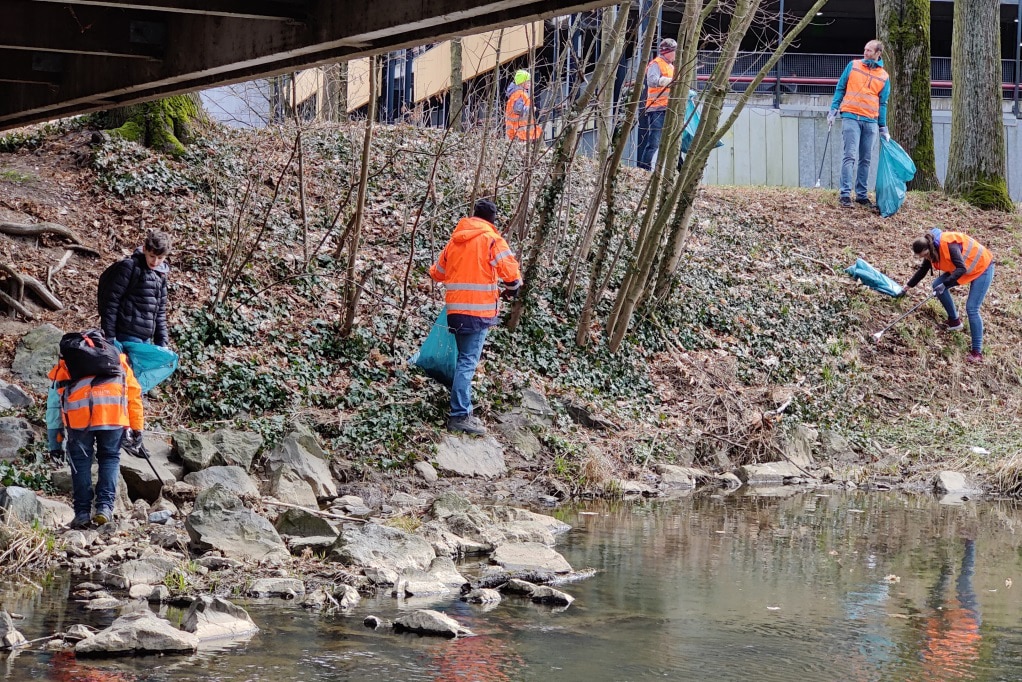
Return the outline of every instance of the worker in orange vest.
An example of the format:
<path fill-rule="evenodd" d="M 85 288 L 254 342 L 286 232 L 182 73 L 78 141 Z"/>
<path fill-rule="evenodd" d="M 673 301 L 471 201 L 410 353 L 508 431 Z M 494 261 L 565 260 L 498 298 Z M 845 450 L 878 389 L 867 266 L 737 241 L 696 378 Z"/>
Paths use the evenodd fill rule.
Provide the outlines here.
<path fill-rule="evenodd" d="M 933 281 L 932 290 L 945 309 L 948 319 L 945 326 L 948 331 L 961 331 L 964 326 L 955 308 L 949 289 L 960 284 L 970 284 L 966 306 L 971 342 L 971 350 L 965 358 L 967 362 L 977 364 L 983 362 L 983 321 L 980 315 L 980 308 L 990 287 L 994 275 L 995 267 L 991 252 L 976 240 L 962 232 L 944 232 L 934 227 L 930 232 L 913 242 L 912 249 L 915 255 L 925 258 L 918 270 L 906 284 L 906 288 L 915 287 L 930 271 L 941 271 L 940 275 Z"/>
<path fill-rule="evenodd" d="M 868 196 L 868 180 L 873 148 L 878 133 L 888 141 L 890 137 L 887 125 L 887 105 L 890 88 L 889 76 L 881 58 L 883 44 L 877 40 L 871 40 L 864 46 L 863 59 L 850 62 L 839 79 L 828 116 L 828 124 L 832 126 L 835 120 L 840 116 L 843 142 L 843 158 L 839 199 L 839 206 L 849 208 L 853 206 L 851 196 L 854 175 L 855 203 L 868 208 L 874 207 Z"/>
<path fill-rule="evenodd" d="M 646 68 L 645 79 L 647 94 L 639 130 L 637 158 L 637 166 L 646 170 L 651 170 L 653 159 L 659 147 L 668 104 L 670 87 L 674 80 L 674 62 L 678 42 L 668 37 L 659 42 L 657 57 L 650 61 Z"/>
<path fill-rule="evenodd" d="M 104 376 L 83 376 L 73 380 L 66 361 L 61 357 L 48 375 L 52 382 L 49 391 L 46 417 L 51 458 L 60 462 L 64 456 L 61 446 L 66 434 L 67 458 L 72 472 L 72 496 L 75 515 L 71 523 L 71 528 L 83 528 L 91 522 L 102 525 L 112 520 L 119 472 L 120 449 L 123 440 L 140 443 L 143 426 L 143 409 L 140 386 L 123 352 L 119 357 L 119 370 Z M 98 479 L 95 489 L 95 514 L 93 514 L 92 460 L 94 455 L 98 461 Z"/>
<path fill-rule="evenodd" d="M 473 216 L 461 219 L 430 272 L 431 279 L 445 284 L 448 327 L 456 341 L 458 353 L 451 391 L 451 409 L 447 427 L 450 431 L 481 435 L 487 433 L 483 423 L 472 414 L 471 385 L 489 328 L 497 324 L 499 299 L 511 300 L 519 293 L 522 283 L 519 265 L 507 243 L 495 228 L 497 206 L 489 199 L 480 199 L 474 206 Z"/>
<path fill-rule="evenodd" d="M 506 134 L 510 140 L 536 140 L 542 135 L 542 129 L 536 121 L 530 94 L 531 82 L 529 72 L 525 70 L 518 70 L 514 75 L 513 82 L 509 84 L 506 93 L 508 97 L 505 110 L 505 118 Z"/>

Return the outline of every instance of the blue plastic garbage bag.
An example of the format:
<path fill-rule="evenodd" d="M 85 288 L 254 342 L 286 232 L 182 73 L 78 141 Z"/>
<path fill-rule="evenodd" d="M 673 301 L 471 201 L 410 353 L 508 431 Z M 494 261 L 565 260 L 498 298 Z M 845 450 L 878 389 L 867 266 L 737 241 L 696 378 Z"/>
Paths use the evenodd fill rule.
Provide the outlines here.
<path fill-rule="evenodd" d="M 900 295 L 903 290 L 901 286 L 888 277 L 877 270 L 866 261 L 861 258 L 856 260 L 855 264 L 846 269 L 846 272 L 863 284 L 879 292 L 894 297 Z"/>
<path fill-rule="evenodd" d="M 899 144 L 892 140 L 888 141 L 881 137 L 880 142 L 880 150 L 876 183 L 876 194 L 877 206 L 882 216 L 887 217 L 893 215 L 899 210 L 905 199 L 906 193 L 906 183 L 914 178 L 916 167 L 911 158 Z"/>
<path fill-rule="evenodd" d="M 700 121 L 700 115 L 695 103 L 696 93 L 690 89 L 687 101 L 685 117 L 686 124 L 682 134 L 682 142 L 681 149 L 682 153 L 688 153 L 689 149 L 697 131 Z M 718 148 L 723 146 L 723 141 L 718 141 L 714 148 Z"/>
<path fill-rule="evenodd" d="M 424 341 L 419 351 L 409 358 L 409 363 L 418 366 L 427 375 L 450 388 L 453 382 L 458 353 L 455 337 L 449 330 L 447 319 L 447 309 L 444 305 L 427 338 Z"/>
<path fill-rule="evenodd" d="M 153 388 L 169 377 L 177 368 L 179 364 L 179 358 L 177 354 L 168 348 L 147 343 L 129 342 L 114 342 L 126 356 L 141 387 L 143 394 L 147 393 Z"/>

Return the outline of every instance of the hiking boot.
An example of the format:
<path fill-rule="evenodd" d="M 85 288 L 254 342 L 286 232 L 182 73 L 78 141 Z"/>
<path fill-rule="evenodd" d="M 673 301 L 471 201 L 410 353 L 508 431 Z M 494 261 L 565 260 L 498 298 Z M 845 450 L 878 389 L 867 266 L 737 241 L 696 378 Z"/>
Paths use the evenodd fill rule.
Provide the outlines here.
<path fill-rule="evenodd" d="M 840 197 L 839 202 L 839 206 L 843 208 L 851 208 L 853 205 L 851 199 L 848 197 Z"/>
<path fill-rule="evenodd" d="M 874 204 L 866 197 L 865 197 L 855 199 L 855 204 L 870 209 L 874 208 Z"/>
<path fill-rule="evenodd" d="M 964 329 L 964 325 L 960 318 L 956 318 L 952 320 L 950 319 L 945 322 L 945 327 L 947 331 L 959 331 Z"/>
<path fill-rule="evenodd" d="M 101 526 L 113 520 L 113 515 L 112 510 L 102 507 L 97 509 L 95 515 L 93 515 L 92 520 L 95 524 Z"/>
<path fill-rule="evenodd" d="M 462 432 L 474 435 L 486 435 L 487 431 L 481 420 L 472 415 L 467 415 L 463 416 L 451 416 L 448 421 L 447 427 L 448 431 L 455 432 Z"/>
<path fill-rule="evenodd" d="M 72 529 L 79 529 L 87 527 L 91 522 L 91 517 L 89 513 L 83 512 L 75 515 L 69 526 Z"/>
<path fill-rule="evenodd" d="M 974 364 L 982 364 L 984 360 L 982 352 L 972 350 L 966 355 L 965 359 L 967 363 Z"/>

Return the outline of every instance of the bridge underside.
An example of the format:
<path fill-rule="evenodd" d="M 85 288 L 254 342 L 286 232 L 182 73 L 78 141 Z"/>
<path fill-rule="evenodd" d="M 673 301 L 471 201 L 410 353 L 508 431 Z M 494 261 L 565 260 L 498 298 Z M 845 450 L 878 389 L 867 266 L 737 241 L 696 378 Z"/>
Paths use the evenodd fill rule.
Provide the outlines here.
<path fill-rule="evenodd" d="M 75 114 L 90 112 L 225 83 L 237 82 L 469 33 L 608 5 L 608 0 L 26 0 L 3 0 L 0 15 L 0 130 Z"/>

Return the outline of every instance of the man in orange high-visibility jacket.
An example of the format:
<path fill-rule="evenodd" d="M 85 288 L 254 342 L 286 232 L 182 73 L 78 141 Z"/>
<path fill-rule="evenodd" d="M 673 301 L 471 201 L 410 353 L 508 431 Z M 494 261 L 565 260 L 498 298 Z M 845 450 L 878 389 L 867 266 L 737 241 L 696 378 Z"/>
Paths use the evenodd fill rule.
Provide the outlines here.
<path fill-rule="evenodd" d="M 60 445 L 66 430 L 66 453 L 72 473 L 72 493 L 75 516 L 71 524 L 74 528 L 86 527 L 90 522 L 102 525 L 112 520 L 119 469 L 121 439 L 140 440 L 144 425 L 141 389 L 124 354 L 120 354 L 120 373 L 102 377 L 84 377 L 73 381 L 63 358 L 48 374 L 52 382 L 48 396 L 46 417 L 51 457 L 61 458 Z M 98 479 L 95 490 L 95 514 L 92 513 L 93 493 L 91 471 L 94 453 L 98 462 Z"/>
<path fill-rule="evenodd" d="M 508 97 L 505 110 L 505 124 L 507 137 L 511 140 L 536 140 L 542 135 L 542 129 L 535 119 L 532 100 L 530 94 L 531 82 L 529 72 L 525 70 L 517 70 L 512 81 L 505 92 Z"/>
<path fill-rule="evenodd" d="M 523 286 L 519 265 L 507 243 L 495 229 L 496 205 L 488 199 L 480 199 L 475 205 L 472 217 L 462 218 L 430 271 L 432 279 L 445 285 L 448 326 L 456 341 L 458 354 L 451 392 L 451 409 L 447 430 L 483 435 L 487 432 L 481 421 L 472 414 L 471 383 L 480 358 L 488 329 L 497 324 L 499 299 L 512 300 Z"/>
<path fill-rule="evenodd" d="M 647 95 L 640 123 L 637 147 L 637 166 L 646 170 L 651 170 L 654 157 L 659 147 L 668 104 L 670 87 L 674 80 L 674 63 L 677 46 L 677 41 L 666 37 L 659 44 L 657 57 L 650 61 L 645 72 L 645 80 Z"/>
<path fill-rule="evenodd" d="M 868 181 L 873 147 L 878 132 L 886 140 L 890 139 L 887 124 L 887 103 L 890 90 L 889 76 L 885 70 L 881 57 L 883 46 L 879 40 L 871 40 L 865 45 L 863 59 L 850 61 L 838 82 L 828 118 L 828 124 L 832 125 L 840 114 L 843 143 L 843 158 L 839 202 L 842 207 L 852 207 L 851 193 L 854 175 L 855 203 L 868 208 L 874 207 L 868 197 Z"/>

